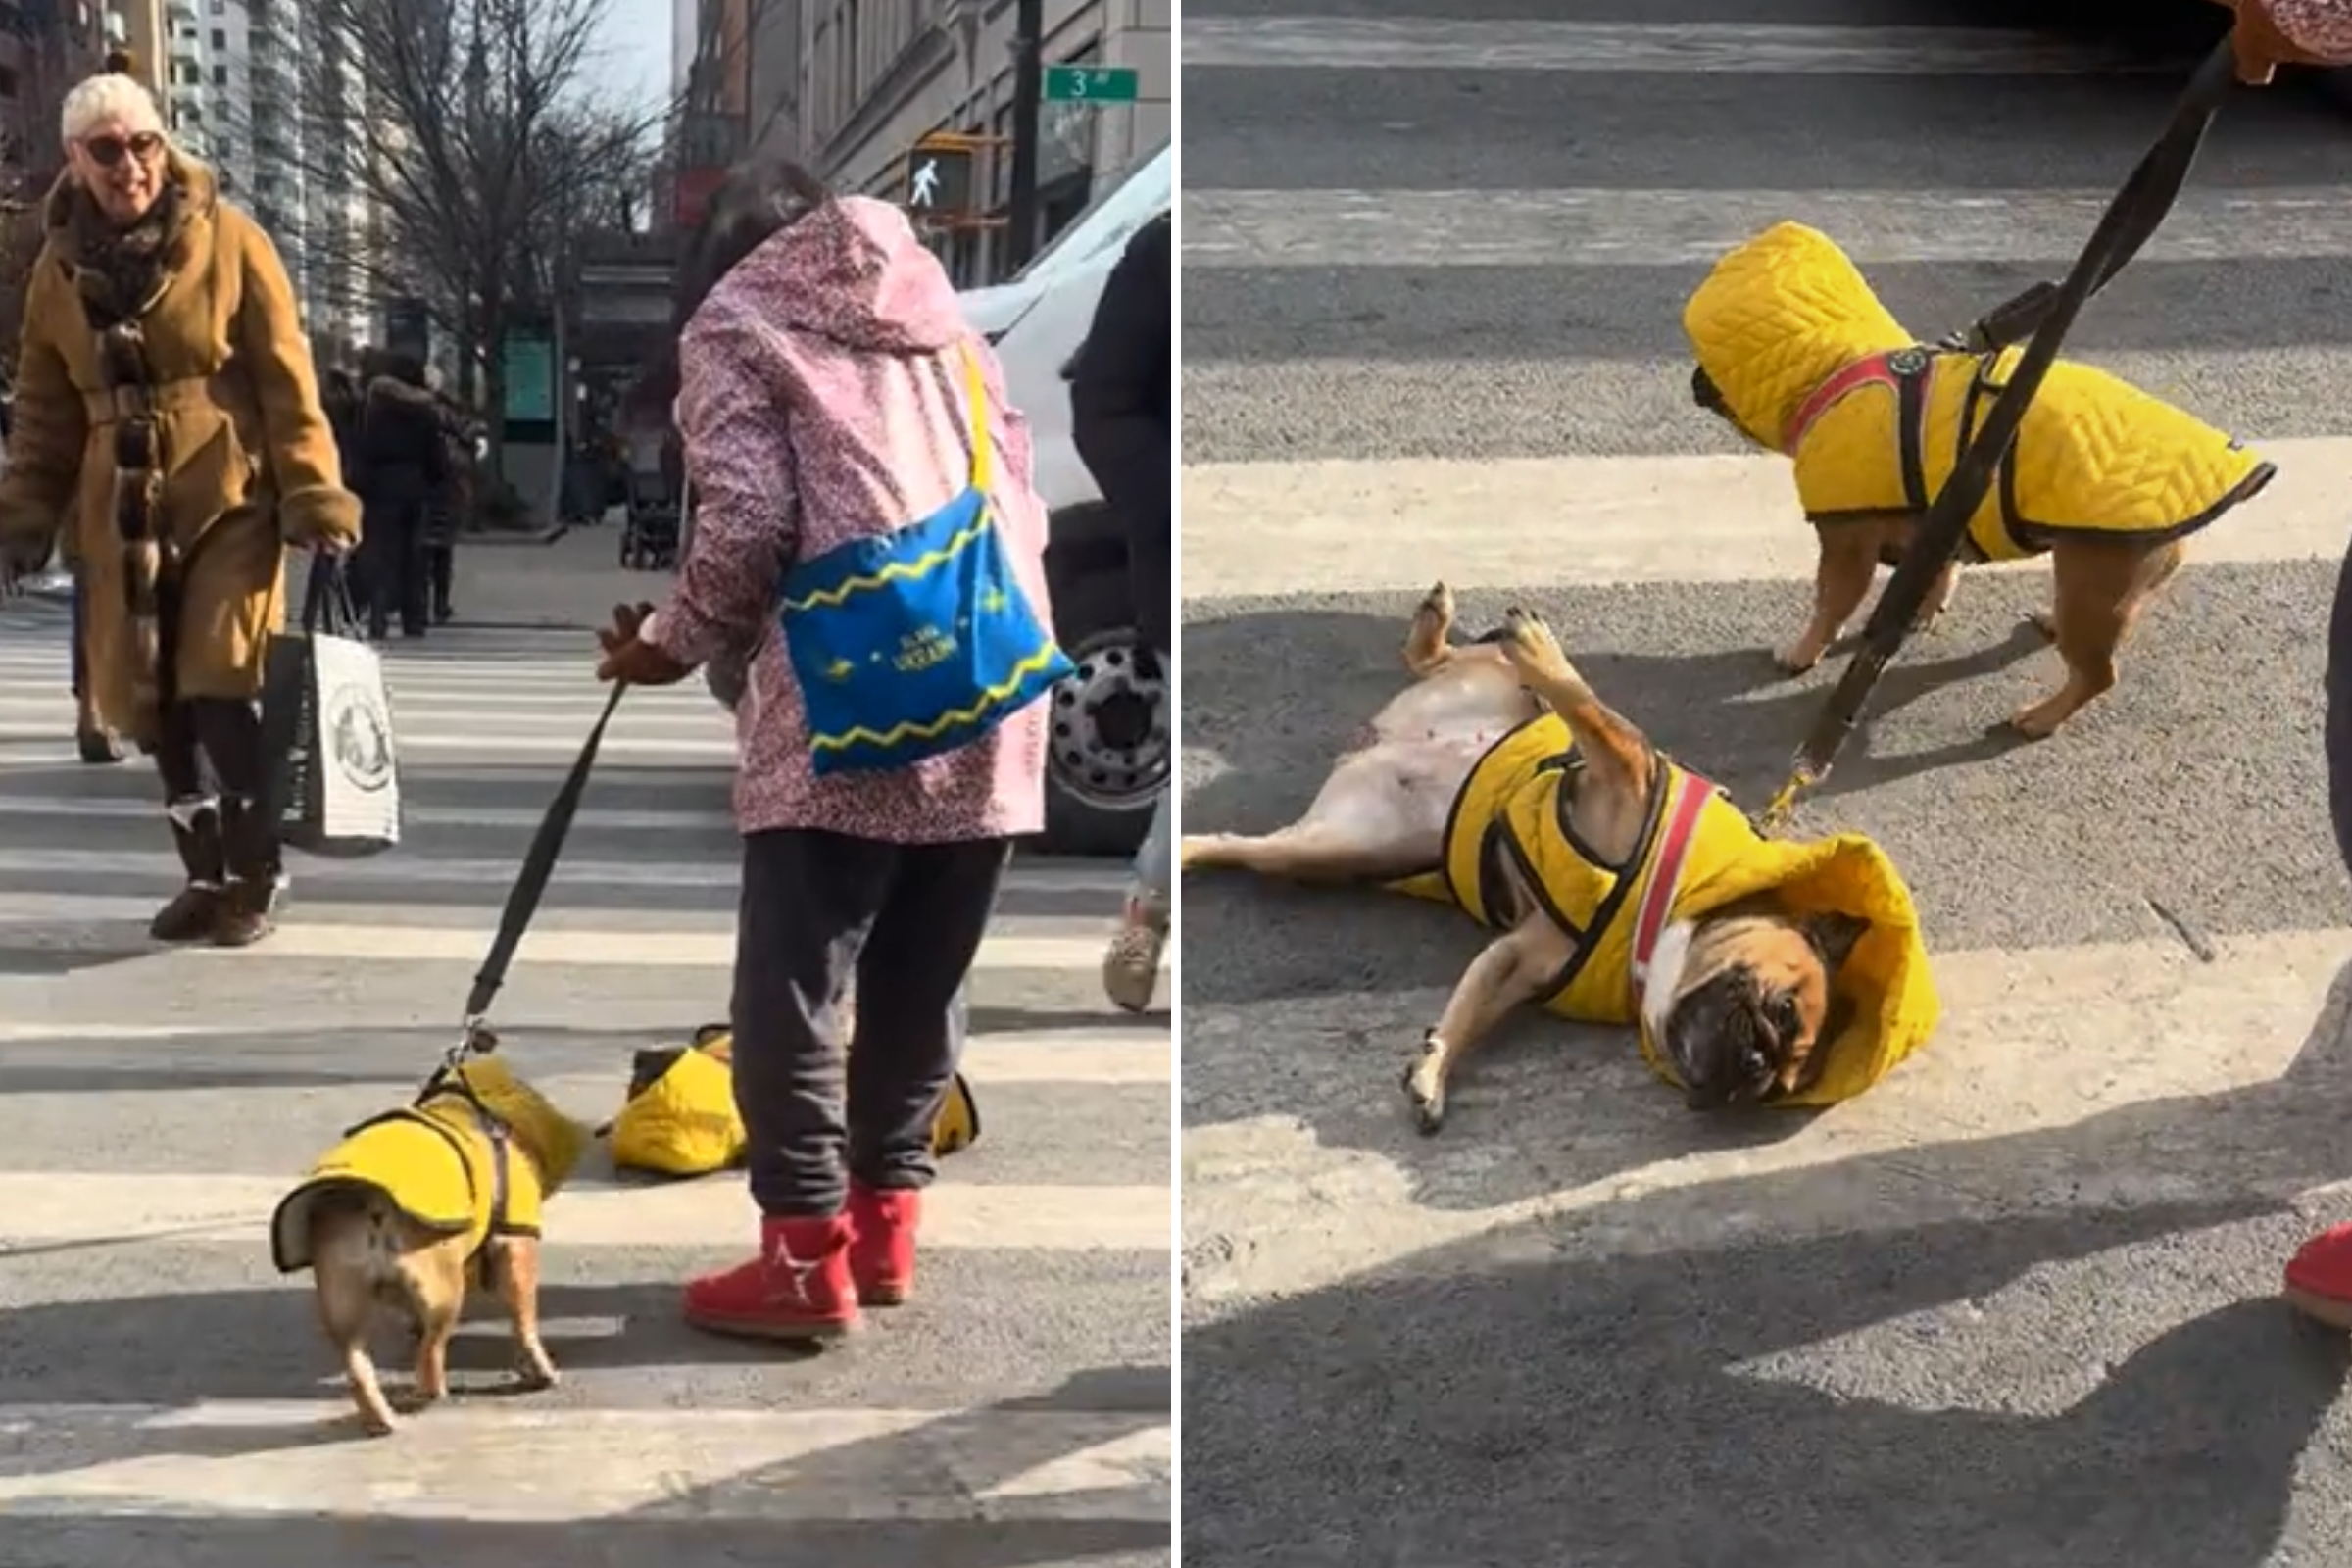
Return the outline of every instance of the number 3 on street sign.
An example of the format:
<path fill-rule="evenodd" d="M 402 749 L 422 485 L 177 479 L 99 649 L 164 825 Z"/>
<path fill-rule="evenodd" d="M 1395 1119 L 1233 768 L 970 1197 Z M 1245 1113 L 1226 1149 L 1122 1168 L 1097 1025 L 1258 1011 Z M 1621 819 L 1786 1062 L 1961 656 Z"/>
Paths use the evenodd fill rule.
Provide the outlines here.
<path fill-rule="evenodd" d="M 1139 74 L 1134 68 L 1059 65 L 1046 68 L 1043 98 L 1054 102 L 1107 104 L 1135 104 L 1139 95 Z"/>

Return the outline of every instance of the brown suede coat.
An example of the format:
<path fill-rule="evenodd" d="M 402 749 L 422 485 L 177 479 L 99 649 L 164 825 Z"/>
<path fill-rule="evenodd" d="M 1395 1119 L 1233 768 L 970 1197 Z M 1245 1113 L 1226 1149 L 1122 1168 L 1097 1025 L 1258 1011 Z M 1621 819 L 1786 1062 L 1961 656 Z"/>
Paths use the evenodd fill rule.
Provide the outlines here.
<path fill-rule="evenodd" d="M 285 622 L 284 547 L 357 543 L 361 507 L 344 485 L 289 277 L 271 241 L 247 214 L 220 200 L 211 171 L 173 152 L 169 175 L 184 193 L 162 252 L 167 282 L 139 318 L 145 346 L 145 390 L 158 412 L 161 460 L 160 516 L 186 559 L 174 684 L 179 698 L 252 699 L 260 694 L 268 643 Z M 88 584 L 85 632 L 93 695 L 105 723 L 138 740 L 153 736 L 155 713 L 142 698 L 141 658 L 124 596 L 124 553 L 116 533 L 116 404 L 75 276 L 82 236 L 93 227 L 70 172 L 50 192 L 43 210 L 46 237 L 28 284 L 6 473 L 0 476 L 0 545 L 18 560 L 35 557 L 62 532 Z"/>

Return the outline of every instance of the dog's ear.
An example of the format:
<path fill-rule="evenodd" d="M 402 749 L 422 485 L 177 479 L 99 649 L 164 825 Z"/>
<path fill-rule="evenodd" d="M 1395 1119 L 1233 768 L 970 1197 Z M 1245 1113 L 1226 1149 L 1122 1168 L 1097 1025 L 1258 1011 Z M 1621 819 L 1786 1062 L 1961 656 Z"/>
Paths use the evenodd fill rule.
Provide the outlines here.
<path fill-rule="evenodd" d="M 1865 918 L 1837 911 L 1807 917 L 1802 926 L 1807 941 L 1821 956 L 1826 971 L 1834 976 L 1843 966 L 1861 938 L 1870 930 L 1870 922 Z"/>

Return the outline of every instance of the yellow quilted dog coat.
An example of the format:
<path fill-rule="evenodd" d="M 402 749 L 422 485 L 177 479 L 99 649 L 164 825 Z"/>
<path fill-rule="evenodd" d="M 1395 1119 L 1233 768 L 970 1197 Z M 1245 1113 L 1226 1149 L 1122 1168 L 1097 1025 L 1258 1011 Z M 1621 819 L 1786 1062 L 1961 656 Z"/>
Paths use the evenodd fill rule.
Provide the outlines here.
<path fill-rule="evenodd" d="M 447 1235 L 465 1234 L 475 1250 L 493 1234 L 538 1235 L 544 1202 L 573 1172 L 592 1136 L 588 1128 L 570 1119 L 493 1057 L 476 1056 L 428 1087 L 417 1102 L 355 1125 L 279 1203 L 271 1223 L 273 1259 L 282 1273 L 310 1268 L 309 1240 L 313 1207 L 323 1193 L 359 1187 L 378 1193 L 417 1225 Z M 494 1130 L 527 1145 L 538 1160 L 519 1157 Z"/>
<path fill-rule="evenodd" d="M 745 1158 L 747 1136 L 732 1093 L 731 1035 L 725 1025 L 713 1024 L 700 1029 L 691 1045 L 638 1053 L 628 1099 L 609 1129 L 615 1167 L 679 1177 L 700 1176 L 738 1164 Z M 959 1072 L 954 1078 L 934 1121 L 933 1151 L 943 1156 L 965 1148 L 979 1136 L 979 1116 L 969 1087 Z"/>
<path fill-rule="evenodd" d="M 1798 496 L 1809 519 L 1924 510 L 1948 479 L 1967 434 L 1979 430 L 2023 349 L 1984 355 L 1925 348 L 1887 313 L 1850 260 L 1824 234 L 1798 223 L 1783 221 L 1724 256 L 1688 303 L 1683 323 L 1696 360 L 1743 434 L 1793 459 Z M 2193 535 L 2268 485 L 2276 468 L 2218 429 L 2104 371 L 2062 360 L 2052 367 L 1964 540 L 1963 560 L 1994 562 L 2040 555 L 2062 535 L 2081 532 L 2156 542 Z"/>
<path fill-rule="evenodd" d="M 1508 856 L 1534 884 L 1560 929 L 1581 934 L 1575 955 L 1542 1002 L 1549 1011 L 1583 1023 L 1638 1026 L 1642 1056 L 1660 1077 L 1681 1088 L 1667 1054 L 1640 1022 L 1639 971 L 1658 931 L 1669 923 L 1699 919 L 1743 898 L 1770 893 L 1796 916 L 1836 912 L 1866 919 L 1870 926 L 1835 978 L 1834 995 L 1851 1005 L 1847 1023 L 1827 1046 L 1820 1074 L 1808 1087 L 1774 1103 L 1822 1106 L 1860 1095 L 1925 1043 L 1938 1022 L 1939 1006 L 1912 896 L 1885 851 L 1864 835 L 1848 833 L 1804 843 L 1765 839 L 1716 786 L 1662 758 L 1642 844 L 1621 869 L 1602 864 L 1568 829 L 1561 791 L 1575 765 L 1572 733 L 1558 716 L 1546 713 L 1519 727 L 1490 748 L 1456 797 L 1447 827 L 1444 866 L 1393 885 L 1399 891 L 1455 905 L 1488 928 L 1496 928 L 1495 857 Z M 1662 875 L 1673 878 L 1653 901 L 1651 890 Z"/>

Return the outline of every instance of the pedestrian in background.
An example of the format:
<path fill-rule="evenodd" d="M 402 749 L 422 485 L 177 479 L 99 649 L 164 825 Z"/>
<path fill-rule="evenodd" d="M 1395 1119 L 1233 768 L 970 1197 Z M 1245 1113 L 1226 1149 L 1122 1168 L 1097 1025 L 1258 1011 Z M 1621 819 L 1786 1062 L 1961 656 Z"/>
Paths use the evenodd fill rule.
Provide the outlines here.
<path fill-rule="evenodd" d="M 441 415 L 421 359 L 408 352 L 373 351 L 363 368 L 367 378 L 359 419 L 360 478 L 367 519 L 363 565 L 369 632 L 377 641 L 386 638 L 396 617 L 406 638 L 422 638 L 428 627 L 428 569 L 426 558 L 428 516 L 448 475 Z"/>
<path fill-rule="evenodd" d="M 0 474 L 0 577 L 37 570 L 70 525 L 84 589 L 84 678 L 99 719 L 154 752 L 186 883 L 150 923 L 157 940 L 245 946 L 270 933 L 283 874 L 275 823 L 263 804 L 266 768 L 260 709 L 267 646 L 284 622 L 286 546 L 344 552 L 359 538 L 360 506 L 344 488 L 293 288 L 277 252 L 252 218 L 220 198 L 212 171 L 171 145 L 153 98 L 132 75 L 109 73 L 82 81 L 65 99 L 60 122 L 70 167 L 43 200 L 46 237 L 28 285 L 5 474 Z"/>
<path fill-rule="evenodd" d="M 428 389 L 433 392 L 443 450 L 443 477 L 435 490 L 425 517 L 422 546 L 432 623 L 443 626 L 454 618 L 454 552 L 461 531 L 476 501 L 479 427 L 468 413 L 441 387 L 437 371 L 427 370 Z"/>
<path fill-rule="evenodd" d="M 1126 533 L 1135 626 L 1143 648 L 1159 660 L 1172 710 L 1175 691 L 1172 627 L 1173 602 L 1171 220 L 1164 212 L 1133 234 L 1109 276 L 1071 374 L 1073 433 L 1078 452 Z M 1119 930 L 1108 947 L 1102 970 L 1106 993 L 1118 1006 L 1139 1013 L 1150 1005 L 1168 933 L 1171 897 L 1171 779 L 1155 803 Z"/>
<path fill-rule="evenodd" d="M 1031 445 L 987 344 L 967 326 L 951 281 L 897 208 L 862 197 L 836 198 L 799 168 L 763 163 L 732 174 L 716 194 L 679 274 L 676 416 L 698 510 L 697 529 L 666 607 L 616 610 L 599 678 L 669 685 L 712 658 L 748 659 L 749 696 L 738 710 L 737 820 L 745 841 L 732 1016 L 735 1096 L 748 1132 L 749 1184 L 762 1218 L 757 1257 L 686 1287 L 687 1319 L 715 1331 L 806 1340 L 843 1332 L 865 1305 L 902 1300 L 912 1277 L 920 1195 L 934 1175 L 930 1128 L 961 1054 L 961 990 L 989 921 L 1014 838 L 1043 830 L 1047 704 L 1032 701 L 961 747 L 893 767 L 819 775 L 806 702 L 780 622 L 780 584 L 795 565 L 887 540 L 907 523 L 932 521 L 980 493 L 1022 594 L 1043 612 L 1046 511 L 1031 482 Z M 857 1040 L 850 1051 L 841 1010 L 854 989 Z"/>

